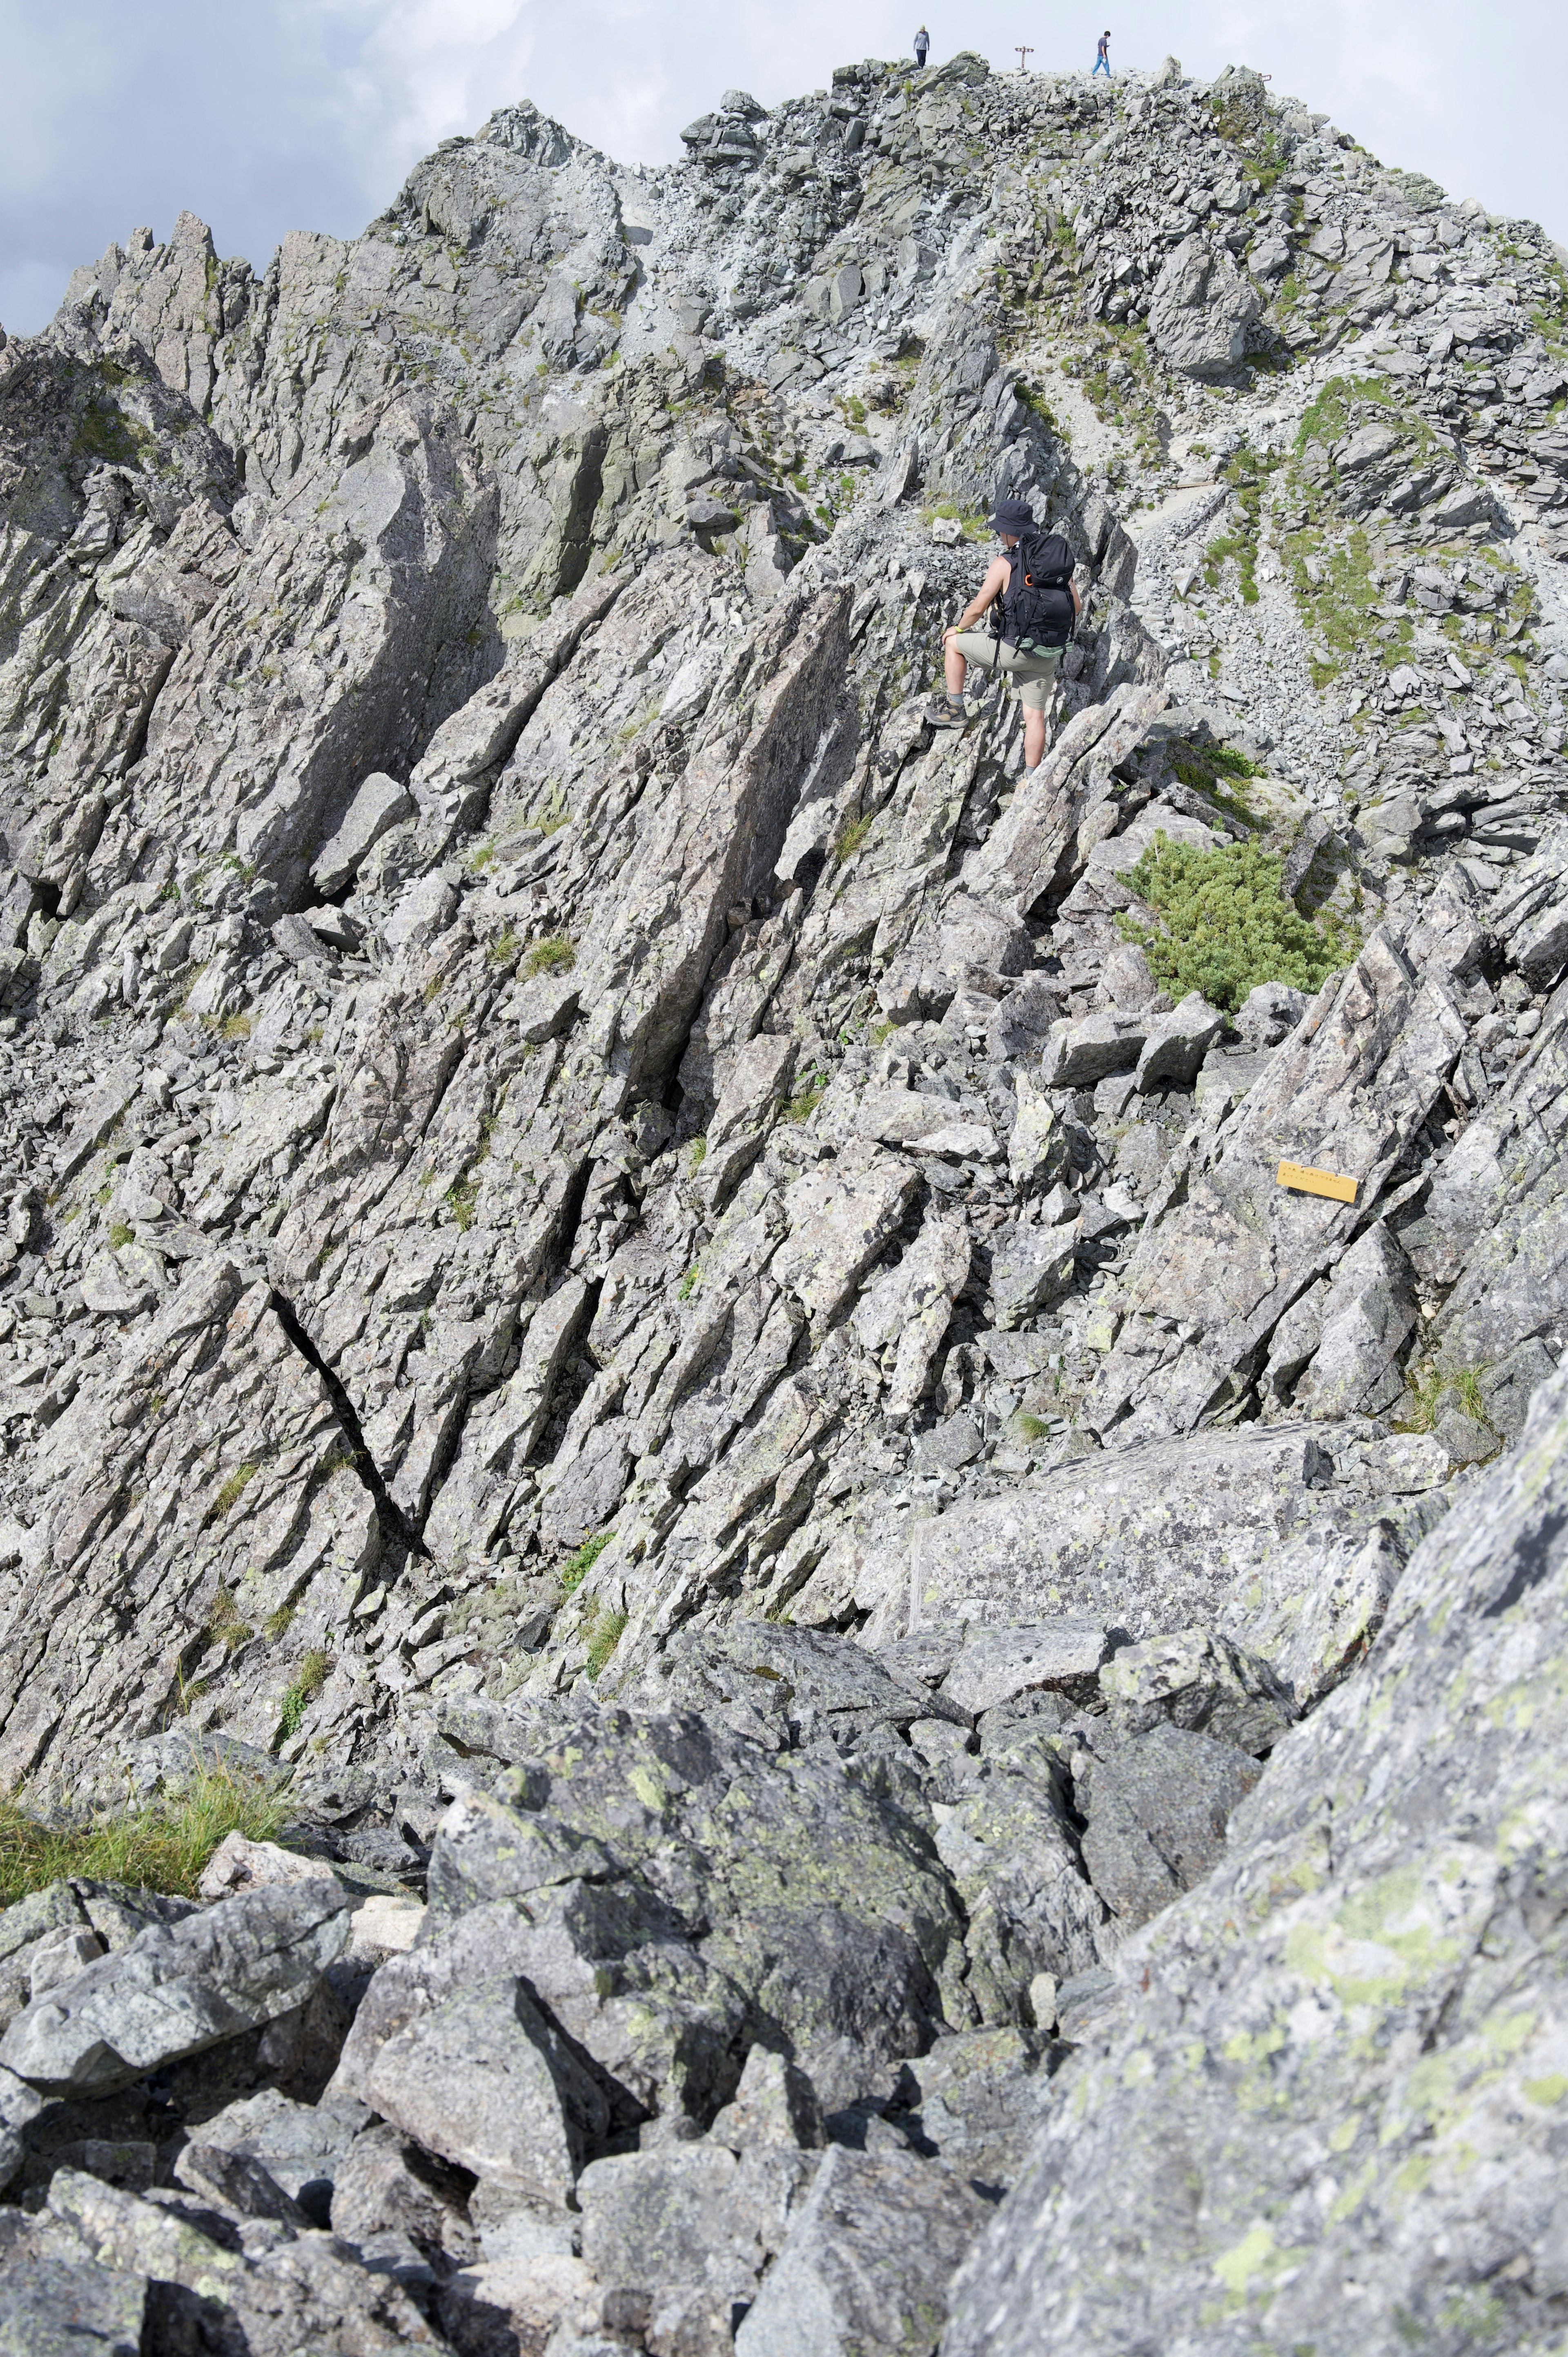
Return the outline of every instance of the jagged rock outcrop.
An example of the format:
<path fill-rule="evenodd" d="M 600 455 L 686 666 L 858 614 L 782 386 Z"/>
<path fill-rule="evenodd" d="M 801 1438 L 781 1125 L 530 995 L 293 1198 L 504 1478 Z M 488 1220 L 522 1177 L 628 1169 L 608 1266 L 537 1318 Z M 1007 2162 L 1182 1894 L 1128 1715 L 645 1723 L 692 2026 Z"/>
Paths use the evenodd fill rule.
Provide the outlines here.
<path fill-rule="evenodd" d="M 1553 1804 L 1549 1743 L 1533 1802 L 1442 1665 L 1461 1641 L 1490 1659 L 1467 1583 L 1530 1552 L 1524 1484 L 1554 1482 L 1553 1408 L 1499 1471 L 1568 1341 L 1557 1146 L 1563 1092 L 1568 333 L 1555 250 L 1365 153 L 1257 76 L 1003 77 L 968 53 L 917 74 L 870 60 L 778 110 L 725 92 L 665 172 L 620 167 L 521 102 L 428 158 L 360 239 L 293 234 L 259 275 L 187 215 L 77 273 L 51 328 L 0 350 L 0 1772 L 26 1807 L 75 1822 L 223 1760 L 286 1794 L 290 1850 L 220 1857 L 204 1912 L 74 1877 L 0 1920 L 0 2307 L 30 2346 L 68 2282 L 96 2331 L 185 2342 L 217 2298 L 252 2346 L 700 2352 L 935 2347 L 953 2268 L 1042 2137 L 965 2282 L 952 2346 L 1019 2326 L 1047 2276 L 1092 2337 L 1268 2336 L 1337 2303 L 1377 2346 L 1407 2307 L 1438 2345 L 1515 2346 L 1556 2327 L 1530 2129 L 1486 2142 L 1512 2242 L 1422 2158 L 1407 2088 L 1378 2131 L 1409 2143 L 1406 2222 L 1337 2224 L 1255 2163 L 1238 2054 L 1277 1995 L 1292 2078 L 1268 2169 L 1337 2170 L 1339 2018 L 1250 1910 L 1298 1818 L 1363 1812 L 1323 1874 L 1421 1882 L 1414 1801 L 1326 1798 L 1425 1752 L 1497 1815 Z M 974 588 L 999 493 L 1068 537 L 1084 608 L 1028 777 L 1016 705 L 975 679 L 963 728 L 929 725 L 941 631 Z M 1236 845 L 1278 860 L 1219 942 L 1163 935 L 1150 865 Z M 1215 2054 L 1194 2167 L 1230 2170 L 1199 2229 L 1151 2193 L 1145 2274 L 1125 2222 L 1169 2158 L 1190 2014 Z M 1550 1568 L 1498 1610 L 1545 1647 Z M 1532 1975 L 1539 1892 L 1493 1943 Z M 1282 1162 L 1328 1169 L 1352 1200 L 1281 1186 Z"/>

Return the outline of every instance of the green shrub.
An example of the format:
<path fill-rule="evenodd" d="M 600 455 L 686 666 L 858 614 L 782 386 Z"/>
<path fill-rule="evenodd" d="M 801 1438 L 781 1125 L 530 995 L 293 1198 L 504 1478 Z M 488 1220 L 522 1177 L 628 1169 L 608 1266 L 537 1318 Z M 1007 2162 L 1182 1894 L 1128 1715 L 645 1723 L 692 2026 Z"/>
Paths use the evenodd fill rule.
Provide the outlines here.
<path fill-rule="evenodd" d="M 7 1905 L 65 1877 L 83 1876 L 195 1898 L 199 1878 L 219 1844 L 232 1830 L 258 1842 L 274 1839 L 284 1820 L 284 1806 L 274 1792 L 261 1783 L 222 1769 L 199 1771 L 182 1791 L 88 1827 L 61 1831 L 30 1819 L 15 1799 L 0 1797 L 0 1905 Z"/>
<path fill-rule="evenodd" d="M 562 1575 L 562 1586 L 568 1594 L 579 1587 L 595 1563 L 610 1543 L 614 1532 L 607 1530 L 586 1540 L 570 1558 Z"/>
<path fill-rule="evenodd" d="M 1126 915 L 1119 920 L 1123 936 L 1144 949 L 1156 980 L 1176 998 L 1197 989 L 1214 1006 L 1234 1012 L 1255 985 L 1273 980 L 1314 992 L 1354 951 L 1338 922 L 1330 917 L 1319 926 L 1302 917 L 1282 891 L 1280 860 L 1251 844 L 1232 844 L 1207 851 L 1172 843 L 1162 829 L 1124 881 L 1160 914 L 1161 926 L 1154 931 Z"/>

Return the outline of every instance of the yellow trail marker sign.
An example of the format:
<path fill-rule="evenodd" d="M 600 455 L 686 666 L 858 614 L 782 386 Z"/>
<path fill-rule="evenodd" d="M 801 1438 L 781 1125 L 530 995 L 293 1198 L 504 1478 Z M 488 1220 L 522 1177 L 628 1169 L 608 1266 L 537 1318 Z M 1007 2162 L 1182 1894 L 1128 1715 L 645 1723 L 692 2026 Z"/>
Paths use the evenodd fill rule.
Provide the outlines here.
<path fill-rule="evenodd" d="M 1358 1189 L 1359 1181 L 1321 1169 L 1283 1160 L 1278 1164 L 1277 1181 L 1281 1186 L 1319 1196 L 1354 1203 Z"/>

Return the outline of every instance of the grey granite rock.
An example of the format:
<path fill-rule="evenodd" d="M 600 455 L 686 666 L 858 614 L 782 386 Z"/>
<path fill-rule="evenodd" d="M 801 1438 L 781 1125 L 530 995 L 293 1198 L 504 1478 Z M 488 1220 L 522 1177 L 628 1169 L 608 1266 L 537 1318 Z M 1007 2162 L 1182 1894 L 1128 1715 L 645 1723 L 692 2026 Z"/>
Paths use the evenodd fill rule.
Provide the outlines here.
<path fill-rule="evenodd" d="M 855 2153 L 840 2147 L 828 2152 L 780 2255 L 735 2338 L 739 2357 L 851 2357 L 850 2352 L 914 2357 L 935 2351 L 944 2320 L 948 2283 L 976 2232 L 984 2209 L 959 2177 L 911 2155 Z"/>
<path fill-rule="evenodd" d="M 150 1927 L 119 1954 L 105 1956 L 28 2005 L 0 2040 L 0 2061 L 45 2093 L 110 2092 L 151 2072 L 287 2013 L 305 2002 L 349 1941 L 349 1897 L 335 1881 L 262 1888 L 224 1901 L 170 1928 Z"/>

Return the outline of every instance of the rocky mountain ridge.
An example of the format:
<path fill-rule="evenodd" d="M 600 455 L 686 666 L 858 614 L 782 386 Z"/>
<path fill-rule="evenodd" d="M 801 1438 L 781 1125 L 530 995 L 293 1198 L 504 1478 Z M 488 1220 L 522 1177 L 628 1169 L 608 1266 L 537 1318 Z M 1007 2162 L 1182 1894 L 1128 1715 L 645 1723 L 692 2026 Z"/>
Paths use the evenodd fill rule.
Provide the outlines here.
<path fill-rule="evenodd" d="M 14 2017 L 2 2040 L 19 2319 L 50 2313 L 52 2269 L 93 2264 L 113 2327 L 148 2348 L 228 2345 L 199 2314 L 212 2269 L 250 2346 L 822 2350 L 1020 2346 L 1046 2270 L 1062 2332 L 1273 2346 L 1369 2282 L 1380 2319 L 1409 2313 L 1436 2349 L 1521 2346 L 1556 2327 L 1559 2286 L 1538 2184 L 1498 2144 L 1509 2223 L 1484 2236 L 1415 2129 L 1409 2216 L 1302 2172 L 1360 2149 L 1313 2040 L 1503 2034 L 1479 1958 L 1505 1952 L 1536 1992 L 1520 2053 L 1551 2043 L 1549 1915 L 1490 1868 L 1418 1864 L 1391 1800 L 1330 1865 L 1280 1867 L 1340 1932 L 1292 1924 L 1280 1962 L 1254 1915 L 1278 2019 L 1217 1959 L 1260 1863 L 1368 1756 L 1434 1760 L 1459 1783 L 1491 1742 L 1466 1677 L 1527 1725 L 1550 1684 L 1567 1035 L 1568 297 L 1561 255 L 1400 172 L 1242 70 L 1101 86 L 966 57 L 917 75 L 875 62 L 768 114 L 744 92 L 698 118 L 686 162 L 616 167 L 524 103 L 445 144 L 356 241 L 288 237 L 262 276 L 186 217 L 78 272 L 52 326 L 0 351 L 0 1770 L 61 1821 L 176 1787 L 202 1760 L 283 1781 L 294 1846 L 240 1860 L 205 1908 L 59 1883 L 1 1919 Z M 1068 536 L 1085 602 L 1043 761 L 1023 776 L 1016 707 L 973 694 L 966 726 L 934 730 L 925 710 L 998 494 Z M 1507 1875 L 1552 1884 L 1551 1776 L 1486 1750 Z M 1193 2113 L 1194 2167 L 1218 2191 L 1194 2224 L 1158 2184 L 1195 2007 L 1216 2083 Z M 1437 1943 L 1435 1996 L 1348 1992 L 1338 1939 Z M 1158 864 L 1236 845 L 1240 902 L 1179 936 Z M 1500 1612 L 1538 1668 L 1487 1668 L 1485 1630 L 1447 1702 L 1401 1700 L 1441 1646 Z M 1141 2153 L 1137 2220 L 1076 2207 L 1082 2155 Z M 1284 2103 L 1283 2177 L 1236 2164 L 1238 2117 Z M 1298 2057 L 1286 2095 L 1242 2087 L 1227 2038 Z M 1355 1182 L 1349 1203 L 1278 1183 L 1283 1160 Z M 1391 1930 L 1357 1878 L 1404 1877 Z"/>

